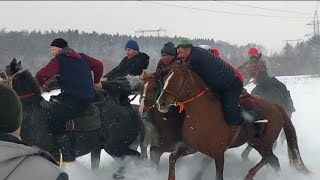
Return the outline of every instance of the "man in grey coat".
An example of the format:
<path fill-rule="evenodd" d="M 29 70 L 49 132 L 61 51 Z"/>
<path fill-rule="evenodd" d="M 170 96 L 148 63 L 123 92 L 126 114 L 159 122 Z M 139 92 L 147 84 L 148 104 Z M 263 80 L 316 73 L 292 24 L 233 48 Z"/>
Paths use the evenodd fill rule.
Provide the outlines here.
<path fill-rule="evenodd" d="M 20 139 L 20 129 L 22 121 L 22 105 L 16 93 L 8 86 L 0 82 L 0 180 L 69 180 L 68 175 L 59 168 L 56 161 L 54 159 L 49 153 L 38 148 L 29 146 Z"/>

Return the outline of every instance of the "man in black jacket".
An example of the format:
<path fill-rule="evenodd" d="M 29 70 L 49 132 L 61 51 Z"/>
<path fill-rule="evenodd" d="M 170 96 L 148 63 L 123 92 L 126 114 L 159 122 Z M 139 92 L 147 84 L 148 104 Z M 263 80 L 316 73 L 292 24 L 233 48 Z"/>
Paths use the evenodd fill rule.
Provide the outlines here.
<path fill-rule="evenodd" d="M 137 42 L 131 39 L 125 44 L 126 57 L 123 58 L 119 65 L 110 71 L 110 72 L 103 76 L 102 81 L 114 80 L 114 79 L 123 77 L 129 75 L 137 76 L 142 74 L 143 70 L 148 68 L 149 62 L 150 57 L 146 54 L 141 52 L 139 52 L 139 46 Z M 129 99 L 127 94 L 120 94 L 120 98 L 119 100 L 121 105 L 126 106 L 130 106 Z"/>
<path fill-rule="evenodd" d="M 178 56 L 183 60 L 189 63 L 189 68 L 198 75 L 207 84 L 208 88 L 217 93 L 221 96 L 221 102 L 223 107 L 224 115 L 227 124 L 232 125 L 243 125 L 248 123 L 252 123 L 262 118 L 262 112 L 252 111 L 248 111 L 244 112 L 239 110 L 238 104 L 240 95 L 243 89 L 243 84 L 240 78 L 237 76 L 232 67 L 225 62 L 220 58 L 215 56 L 210 52 L 202 48 L 198 47 L 193 47 L 191 40 L 182 40 L 177 47 Z"/>
<path fill-rule="evenodd" d="M 102 80 L 114 80 L 115 78 L 122 77 L 129 75 L 134 75 L 134 76 L 142 74 L 143 70 L 148 68 L 149 62 L 150 57 L 146 54 L 142 52 L 139 52 L 139 46 L 137 42 L 131 39 L 125 44 L 126 57 L 124 57 L 118 66 L 113 69 L 103 77 L 104 79 Z"/>

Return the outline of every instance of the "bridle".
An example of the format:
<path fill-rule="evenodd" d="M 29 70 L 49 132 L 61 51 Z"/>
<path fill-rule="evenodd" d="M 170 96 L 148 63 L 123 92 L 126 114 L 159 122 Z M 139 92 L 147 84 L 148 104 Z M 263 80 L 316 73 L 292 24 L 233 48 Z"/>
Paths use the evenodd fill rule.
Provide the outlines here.
<path fill-rule="evenodd" d="M 168 94 L 173 96 L 175 99 L 172 105 L 179 106 L 179 112 L 181 113 L 183 111 L 185 104 L 186 104 L 195 100 L 205 94 L 205 87 L 203 84 L 204 89 L 200 93 L 195 96 L 190 86 L 187 86 L 187 87 L 192 94 L 193 97 L 188 99 L 184 101 L 179 101 L 181 94 L 183 89 L 187 83 L 187 79 L 188 75 L 192 78 L 191 70 L 190 69 L 186 70 L 189 72 L 185 72 L 185 70 L 181 68 L 175 68 L 181 70 L 183 73 L 184 71 L 184 80 L 182 85 L 179 91 L 178 95 L 176 95 L 170 91 L 166 89 L 162 89 L 163 94 L 164 93 L 168 93 Z M 172 69 L 174 69 L 173 67 Z"/>
<path fill-rule="evenodd" d="M 21 73 L 23 70 L 21 69 L 12 75 L 11 76 L 6 73 L 6 71 L 2 71 L 1 73 L 3 73 L 5 77 L 3 81 L 2 82 L 6 83 L 8 85 L 13 89 L 13 81 L 17 74 Z M 35 95 L 35 94 L 36 93 L 32 92 L 24 95 L 18 95 L 18 97 L 20 100 L 29 98 Z"/>

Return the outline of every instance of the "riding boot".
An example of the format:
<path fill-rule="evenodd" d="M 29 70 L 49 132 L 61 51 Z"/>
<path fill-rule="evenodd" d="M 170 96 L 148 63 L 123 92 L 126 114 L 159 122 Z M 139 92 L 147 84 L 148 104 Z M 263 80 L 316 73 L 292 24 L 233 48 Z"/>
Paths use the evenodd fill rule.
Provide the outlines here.
<path fill-rule="evenodd" d="M 264 118 L 263 113 L 261 109 L 256 109 L 254 110 L 250 110 L 242 111 L 241 114 L 242 115 L 244 120 L 242 125 L 250 124 L 254 123 L 259 120 L 264 120 Z M 262 137 L 262 136 L 264 132 L 265 127 L 265 123 L 256 123 L 255 126 L 255 137 Z"/>
<path fill-rule="evenodd" d="M 75 161 L 76 157 L 75 158 L 75 154 L 73 150 L 72 142 L 72 138 L 70 133 L 65 133 L 63 134 L 57 134 L 56 137 L 58 145 L 59 146 L 63 157 L 63 161 L 66 162 L 70 162 Z"/>

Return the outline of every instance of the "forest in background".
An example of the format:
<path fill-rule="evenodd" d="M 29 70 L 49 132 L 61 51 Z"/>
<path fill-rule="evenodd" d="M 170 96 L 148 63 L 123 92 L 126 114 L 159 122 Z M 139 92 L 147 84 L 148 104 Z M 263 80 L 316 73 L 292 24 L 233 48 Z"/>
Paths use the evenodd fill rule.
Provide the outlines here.
<path fill-rule="evenodd" d="M 56 38 L 62 37 L 68 41 L 70 47 L 78 51 L 103 61 L 105 67 L 104 72 L 110 71 L 113 67 L 117 66 L 125 55 L 124 46 L 129 39 L 134 39 L 139 43 L 140 51 L 147 53 L 150 57 L 150 64 L 147 71 L 154 71 L 160 58 L 160 50 L 166 42 L 171 41 L 176 45 L 183 37 L 176 36 L 174 37 L 164 37 L 144 36 L 134 37 L 126 35 L 115 34 L 115 35 L 105 33 L 101 34 L 94 32 L 81 32 L 77 30 L 57 31 L 7 31 L 3 28 L 0 32 L 0 65 L 2 69 L 12 58 L 22 61 L 23 67 L 29 69 L 33 74 L 46 64 L 51 59 L 50 50 L 50 43 Z M 240 65 L 248 59 L 247 52 L 249 48 L 256 47 L 261 51 L 264 57 L 268 59 L 272 70 L 277 76 L 288 75 L 320 74 L 320 59 L 319 57 L 320 37 L 313 36 L 309 40 L 300 42 L 293 46 L 287 43 L 284 47 L 281 52 L 274 53 L 266 57 L 266 50 L 264 46 L 257 44 L 247 44 L 245 45 L 231 44 L 222 40 L 208 39 L 192 39 L 194 46 L 198 46 L 202 44 L 207 44 L 214 48 L 218 48 L 222 58 L 226 60 L 236 67 Z"/>

